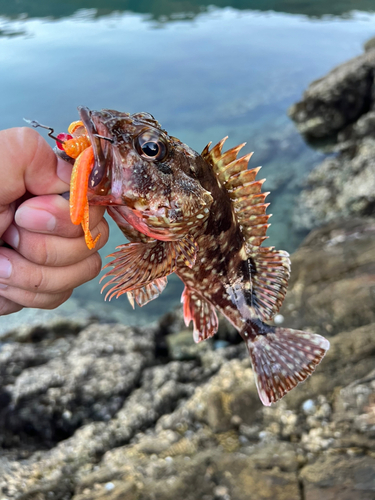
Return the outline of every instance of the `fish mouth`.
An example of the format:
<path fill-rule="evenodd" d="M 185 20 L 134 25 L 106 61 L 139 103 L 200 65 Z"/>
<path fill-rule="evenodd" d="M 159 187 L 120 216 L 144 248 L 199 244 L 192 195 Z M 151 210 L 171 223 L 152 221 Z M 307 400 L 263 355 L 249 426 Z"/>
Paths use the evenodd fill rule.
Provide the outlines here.
<path fill-rule="evenodd" d="M 95 164 L 90 176 L 89 181 L 89 188 L 94 188 L 98 186 L 103 179 L 106 172 L 106 158 L 102 147 L 101 140 L 98 133 L 97 127 L 92 117 L 92 113 L 90 109 L 84 106 L 79 106 L 78 111 L 81 119 L 86 129 L 88 135 L 90 139 L 93 149 L 95 160 Z"/>
<path fill-rule="evenodd" d="M 116 164 L 116 155 L 115 151 L 117 143 L 116 138 L 112 137 L 107 125 L 113 123 L 113 119 L 118 119 L 115 112 L 109 110 L 93 111 L 84 106 L 79 106 L 78 111 L 87 133 L 90 139 L 94 154 L 94 165 L 88 181 L 88 198 L 90 205 L 100 205 L 105 206 L 118 205 L 122 205 L 127 201 L 121 196 L 122 192 L 121 185 L 118 189 L 114 189 L 119 183 L 114 180 L 116 176 L 114 172 Z M 128 113 L 118 113 L 123 121 L 130 121 Z"/>

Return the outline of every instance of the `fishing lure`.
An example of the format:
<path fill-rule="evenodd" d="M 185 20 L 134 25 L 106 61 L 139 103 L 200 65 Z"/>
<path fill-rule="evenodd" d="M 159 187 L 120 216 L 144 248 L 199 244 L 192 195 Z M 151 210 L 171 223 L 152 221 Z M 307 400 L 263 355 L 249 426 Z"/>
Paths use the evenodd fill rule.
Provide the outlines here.
<path fill-rule="evenodd" d="M 68 134 L 64 133 L 59 134 L 55 137 L 53 128 L 41 124 L 34 120 L 24 120 L 35 128 L 43 128 L 49 130 L 48 136 L 55 140 L 57 148 L 64 151 L 69 157 L 75 159 L 70 182 L 70 217 L 73 224 L 82 226 L 84 233 L 86 245 L 91 249 L 95 248 L 96 244 L 100 237 L 100 234 L 94 239 L 91 234 L 89 227 L 89 206 L 87 196 L 87 191 L 89 182 L 89 178 L 95 163 L 95 159 L 91 141 L 87 133 L 82 121 L 73 121 L 68 128 Z"/>

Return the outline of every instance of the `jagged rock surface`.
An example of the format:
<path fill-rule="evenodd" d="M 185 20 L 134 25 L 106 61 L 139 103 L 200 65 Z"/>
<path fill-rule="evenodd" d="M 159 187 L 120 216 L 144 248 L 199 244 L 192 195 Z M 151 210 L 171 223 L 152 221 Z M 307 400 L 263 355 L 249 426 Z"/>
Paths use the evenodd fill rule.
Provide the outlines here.
<path fill-rule="evenodd" d="M 231 344 L 234 332 L 223 323 L 220 331 L 221 343 L 228 346 L 217 350 L 212 340 L 202 347 L 187 344 L 181 313 L 171 314 L 154 327 L 143 328 L 92 324 L 77 332 L 77 324 L 63 331 L 55 329 L 8 335 L 0 350 L 0 500 L 123 500 L 173 500 L 177 498 L 211 500 L 322 500 L 373 499 L 375 490 L 375 385 L 374 284 L 375 221 L 355 221 L 333 224 L 312 233 L 292 258 L 292 284 L 282 312 L 285 325 L 313 329 L 330 336 L 331 349 L 314 375 L 274 406 L 265 409 L 259 402 L 249 361 L 244 344 Z M 165 335 L 177 336 L 173 342 L 166 342 Z"/>
<path fill-rule="evenodd" d="M 326 76 L 312 83 L 304 94 L 301 101 L 290 108 L 289 113 L 300 131 L 309 139 L 320 139 L 325 141 L 325 150 L 334 153 L 312 171 L 301 194 L 297 209 L 294 214 L 293 222 L 296 229 L 309 230 L 322 224 L 342 218 L 374 216 L 375 211 L 375 49 L 370 43 L 364 54 L 341 65 L 333 70 Z"/>

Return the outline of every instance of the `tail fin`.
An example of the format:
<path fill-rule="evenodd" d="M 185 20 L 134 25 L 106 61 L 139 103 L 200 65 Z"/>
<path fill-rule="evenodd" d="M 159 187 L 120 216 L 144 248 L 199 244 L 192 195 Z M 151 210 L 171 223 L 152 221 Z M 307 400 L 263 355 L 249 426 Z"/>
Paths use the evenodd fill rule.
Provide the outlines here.
<path fill-rule="evenodd" d="M 264 406 L 269 406 L 280 399 L 298 384 L 311 375 L 326 353 L 330 345 L 328 340 L 319 335 L 297 330 L 278 328 L 266 325 L 261 328 L 256 324 L 251 324 L 251 333 L 246 335 L 247 326 L 243 332 L 251 358 L 259 396 Z"/>

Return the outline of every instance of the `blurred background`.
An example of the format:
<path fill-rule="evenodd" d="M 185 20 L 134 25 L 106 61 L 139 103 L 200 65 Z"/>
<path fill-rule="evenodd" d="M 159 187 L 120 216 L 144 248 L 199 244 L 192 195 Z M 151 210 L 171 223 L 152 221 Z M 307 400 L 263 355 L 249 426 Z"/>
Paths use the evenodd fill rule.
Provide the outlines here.
<path fill-rule="evenodd" d="M 324 158 L 324 153 L 306 144 L 287 115 L 287 108 L 298 100 L 310 82 L 322 76 L 333 67 L 362 52 L 363 43 L 374 34 L 375 19 L 374 2 L 370 0 L 258 0 L 106 1 L 8 1 L 0 0 L 0 129 L 24 125 L 23 116 L 51 126 L 58 132 L 66 131 L 69 123 L 77 119 L 76 106 L 85 105 L 92 109 L 109 108 L 132 112 L 146 111 L 154 115 L 167 131 L 200 152 L 209 141 L 216 142 L 228 134 L 227 148 L 246 141 L 245 153 L 255 151 L 251 163 L 252 167 L 262 165 L 261 178 L 266 176 L 265 190 L 271 191 L 269 212 L 273 213 L 269 243 L 292 253 L 306 234 L 292 225 L 292 212 L 298 210 L 296 199 L 308 174 Z M 100 294 L 99 278 L 79 288 L 63 308 L 69 315 L 84 309 L 94 315 L 131 324 L 145 323 L 155 319 L 179 303 L 183 284 L 173 275 L 168 286 L 159 299 L 134 312 L 124 296 L 105 305 Z M 103 259 L 125 240 L 112 222 L 110 240 L 101 252 Z"/>

